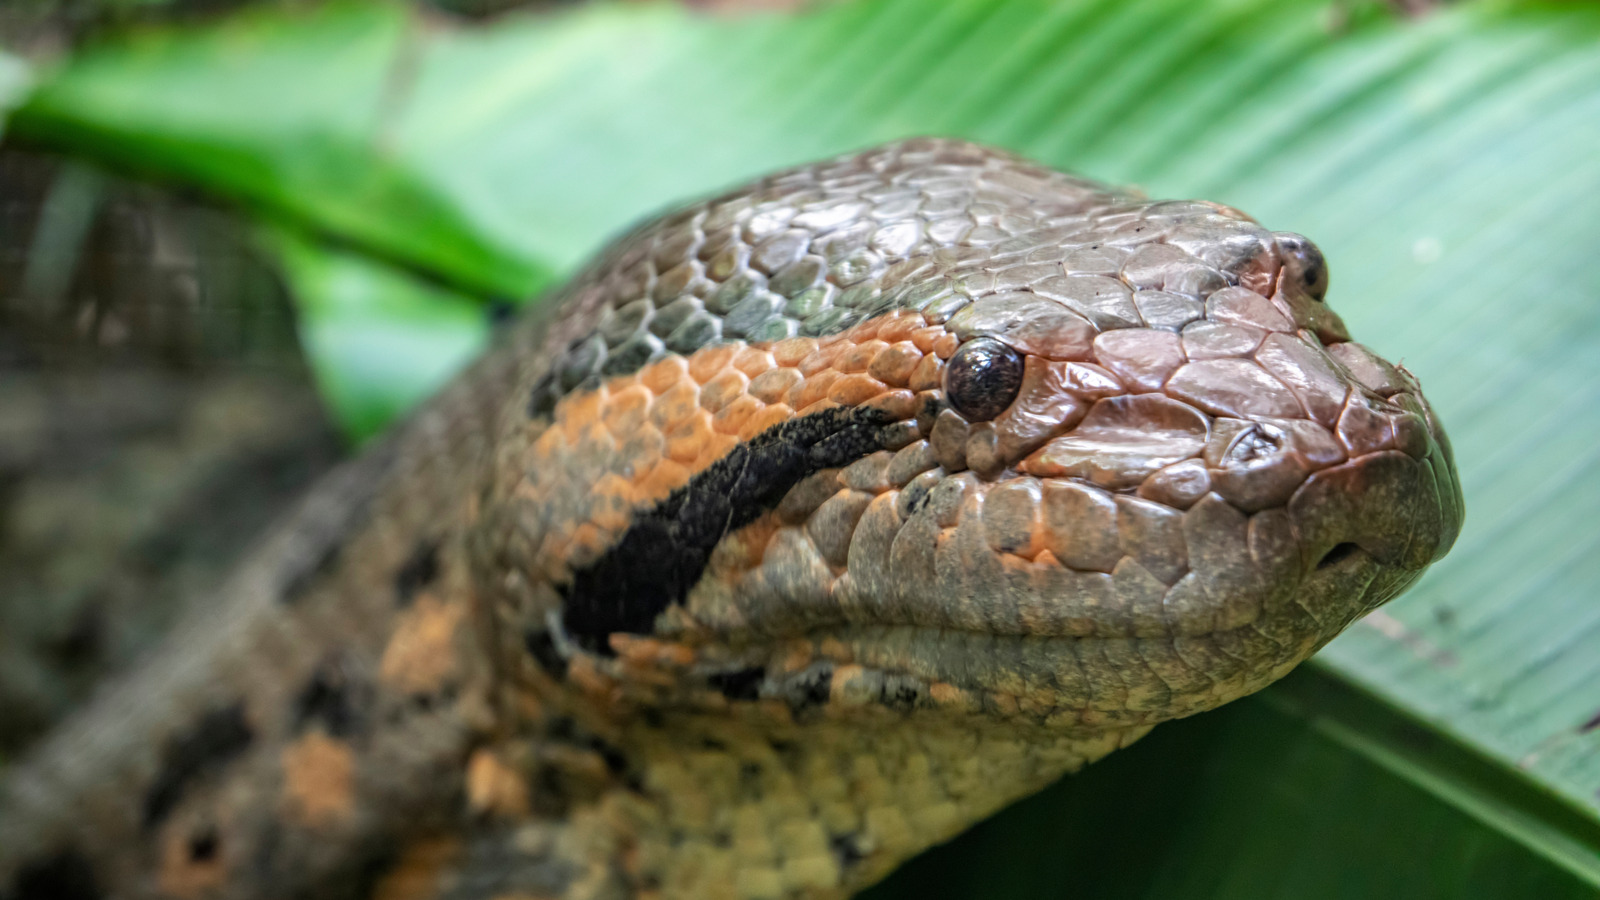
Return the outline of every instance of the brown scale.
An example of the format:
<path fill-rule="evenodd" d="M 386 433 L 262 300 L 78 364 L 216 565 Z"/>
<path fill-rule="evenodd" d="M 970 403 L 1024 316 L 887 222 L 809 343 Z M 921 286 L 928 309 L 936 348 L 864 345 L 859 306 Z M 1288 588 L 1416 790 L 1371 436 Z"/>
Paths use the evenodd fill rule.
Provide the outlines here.
<path fill-rule="evenodd" d="M 1326 266 L 1304 237 L 1269 232 L 1234 209 L 1196 201 L 1150 202 L 964 142 L 918 139 L 778 174 L 637 228 L 367 457 L 331 479 L 131 681 L 112 690 L 0 783 L 0 897 L 236 899 L 288 896 L 420 898 L 825 898 L 846 896 L 1015 798 L 1134 740 L 1158 722 L 1211 708 L 1278 679 L 1364 611 L 1398 594 L 1453 543 L 1462 508 L 1449 448 L 1413 377 L 1352 342 L 1324 301 Z"/>

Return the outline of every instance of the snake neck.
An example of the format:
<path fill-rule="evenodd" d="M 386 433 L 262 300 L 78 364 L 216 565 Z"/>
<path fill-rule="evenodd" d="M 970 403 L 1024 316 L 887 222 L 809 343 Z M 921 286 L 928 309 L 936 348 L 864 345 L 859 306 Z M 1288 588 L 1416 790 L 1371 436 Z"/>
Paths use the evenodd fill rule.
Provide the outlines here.
<path fill-rule="evenodd" d="M 519 732 L 478 749 L 468 765 L 467 796 L 476 814 L 497 823 L 508 845 L 519 842 L 558 862 L 541 870 L 564 883 L 527 884 L 569 898 L 675 896 L 732 899 L 847 896 L 882 878 L 903 860 L 962 831 L 1002 806 L 1134 740 L 1147 728 L 1072 737 L 977 721 L 923 719 L 887 708 L 817 710 L 798 716 L 782 705 L 755 705 L 708 713 L 644 709 L 624 713 L 567 688 L 512 697 Z"/>

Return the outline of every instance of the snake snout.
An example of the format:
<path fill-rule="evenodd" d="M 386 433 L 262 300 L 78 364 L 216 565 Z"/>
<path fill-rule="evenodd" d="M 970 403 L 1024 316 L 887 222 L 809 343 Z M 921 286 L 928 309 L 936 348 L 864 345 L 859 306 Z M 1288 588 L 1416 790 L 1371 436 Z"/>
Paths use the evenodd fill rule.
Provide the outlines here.
<path fill-rule="evenodd" d="M 1396 439 L 1390 448 L 1354 456 L 1345 463 L 1316 472 L 1297 490 L 1287 506 L 1300 540 L 1304 577 L 1311 579 L 1355 565 L 1359 558 L 1368 558 L 1379 567 L 1365 596 L 1368 608 L 1394 597 L 1451 548 L 1460 529 L 1462 514 L 1460 489 L 1449 447 L 1435 438 L 1429 413 L 1410 395 L 1392 397 L 1390 403 L 1366 403 L 1395 410 L 1390 420 Z M 1418 405 L 1416 412 L 1405 407 Z"/>

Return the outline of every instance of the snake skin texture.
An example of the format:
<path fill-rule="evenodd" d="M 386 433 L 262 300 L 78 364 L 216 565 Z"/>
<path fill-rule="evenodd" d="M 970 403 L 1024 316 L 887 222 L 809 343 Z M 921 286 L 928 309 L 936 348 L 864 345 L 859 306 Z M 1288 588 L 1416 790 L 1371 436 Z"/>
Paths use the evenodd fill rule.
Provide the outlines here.
<path fill-rule="evenodd" d="M 1413 377 L 1354 342 L 1324 301 L 1328 271 L 1315 245 L 1215 203 L 1150 201 L 968 142 L 920 138 L 779 173 L 642 225 L 503 334 L 492 352 L 366 455 L 330 478 L 134 676 L 107 689 L 0 784 L 0 895 L 8 899 L 495 898 L 831 898 L 849 896 L 912 855 L 1171 719 L 1211 709 L 1278 679 L 1364 613 L 1400 593 L 1453 544 L 1464 510 L 1448 443 Z"/>

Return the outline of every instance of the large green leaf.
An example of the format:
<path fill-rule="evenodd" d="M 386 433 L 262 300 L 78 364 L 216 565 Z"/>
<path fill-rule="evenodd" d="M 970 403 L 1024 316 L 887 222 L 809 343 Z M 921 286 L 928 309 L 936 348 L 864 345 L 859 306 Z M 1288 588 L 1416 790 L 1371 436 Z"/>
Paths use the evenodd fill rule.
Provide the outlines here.
<path fill-rule="evenodd" d="M 1155 729 L 1151 736 L 1012 808 L 897 873 L 862 900 L 894 900 L 930 897 L 1126 900 L 1236 900 L 1240 898 L 1453 900 L 1488 897 L 1551 900 L 1596 896 L 1594 852 L 1600 826 L 1530 785 L 1505 782 L 1491 762 L 1396 715 L 1330 676 L 1304 668 L 1267 692 L 1214 713 Z"/>
<path fill-rule="evenodd" d="M 1322 658 L 1331 669 L 1421 726 L 1488 758 L 1493 789 L 1463 790 L 1460 769 L 1384 763 L 1404 748 L 1394 735 L 1327 745 L 1356 772 L 1366 765 L 1459 814 L 1434 821 L 1467 848 L 1508 840 L 1592 884 L 1600 884 L 1600 728 L 1600 527 L 1600 229 L 1600 8 L 1473 3 L 1404 23 L 1368 7 L 1333 7 L 1311 0 L 1082 0 L 1078 2 L 867 0 L 801 14 L 712 21 L 669 6 L 603 6 L 476 29 L 440 27 L 396 7 L 336 7 L 302 19 L 253 15 L 205 32 L 147 35 L 83 54 L 49 78 L 13 120 L 17 132 L 107 161 L 208 187 L 291 224 L 485 296 L 528 297 L 631 219 L 669 202 L 780 165 L 911 133 L 949 132 L 997 143 L 1103 179 L 1141 184 L 1153 195 L 1204 196 L 1245 208 L 1273 228 L 1301 230 L 1318 240 L 1334 266 L 1333 303 L 1362 338 L 1420 375 L 1455 440 L 1469 511 L 1458 547 L 1413 592 L 1331 645 Z M 1347 826 L 1365 793 L 1295 780 L 1292 770 L 1259 775 L 1272 791 L 1338 790 Z M 348 308 L 334 281 L 295 280 L 326 323 Z M 1173 866 L 1220 849 L 1203 841 L 1171 850 Z M 317 251 L 304 243 L 290 273 L 314 270 Z M 1542 810 L 1506 799 L 1530 791 L 1555 798 Z M 1244 734 L 1271 741 L 1273 727 L 1235 718 Z M 1546 896 L 1500 890 L 1480 878 L 1481 896 Z"/>

